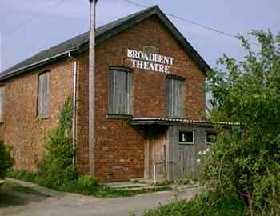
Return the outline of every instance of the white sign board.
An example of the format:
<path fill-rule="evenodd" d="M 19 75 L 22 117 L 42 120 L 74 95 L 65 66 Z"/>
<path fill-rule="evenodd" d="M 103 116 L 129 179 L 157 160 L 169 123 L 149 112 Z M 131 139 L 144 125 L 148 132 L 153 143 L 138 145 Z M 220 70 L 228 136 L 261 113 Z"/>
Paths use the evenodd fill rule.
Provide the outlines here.
<path fill-rule="evenodd" d="M 127 49 L 127 56 L 131 62 L 132 63 L 132 67 L 135 68 L 144 70 L 148 70 L 158 72 L 169 74 L 170 72 L 170 67 L 175 64 L 174 63 L 174 58 L 169 57 L 159 54 L 152 53 L 148 53 L 141 51 Z"/>

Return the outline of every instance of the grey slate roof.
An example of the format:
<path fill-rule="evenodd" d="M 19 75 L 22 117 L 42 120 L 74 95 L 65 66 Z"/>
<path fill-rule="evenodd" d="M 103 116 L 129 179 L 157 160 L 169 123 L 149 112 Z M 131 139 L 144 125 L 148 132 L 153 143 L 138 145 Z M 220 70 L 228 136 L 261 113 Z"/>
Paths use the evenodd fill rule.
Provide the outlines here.
<path fill-rule="evenodd" d="M 96 45 L 127 29 L 149 17 L 153 15 L 157 15 L 160 19 L 166 26 L 177 40 L 185 49 L 187 53 L 196 63 L 202 71 L 206 73 L 210 68 L 208 64 L 204 60 L 197 52 L 187 41 L 184 37 L 160 9 L 158 6 L 154 6 L 112 22 L 105 25 L 96 29 Z M 77 52 L 78 53 L 84 50 L 88 50 L 89 46 L 89 32 L 86 32 L 70 39 L 62 43 L 42 51 L 27 59 L 4 71 L 0 75 L 0 81 L 2 81 L 15 76 L 26 72 L 38 67 L 43 66 L 52 62 L 68 56 L 69 52 L 73 53 Z"/>

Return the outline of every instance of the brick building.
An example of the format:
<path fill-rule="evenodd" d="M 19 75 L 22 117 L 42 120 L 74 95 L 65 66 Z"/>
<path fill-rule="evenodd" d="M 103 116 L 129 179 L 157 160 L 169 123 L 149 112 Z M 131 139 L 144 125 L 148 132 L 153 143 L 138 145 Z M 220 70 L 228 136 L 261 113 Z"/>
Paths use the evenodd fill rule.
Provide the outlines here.
<path fill-rule="evenodd" d="M 198 150 L 207 148 L 213 134 L 211 127 L 205 120 L 205 86 L 206 73 L 209 68 L 207 64 L 158 7 L 155 6 L 118 20 L 96 29 L 95 113 L 95 142 L 94 149 L 90 149 L 88 140 L 89 116 L 89 81 L 88 77 L 89 57 L 89 33 L 84 33 L 65 42 L 39 53 L 1 73 L 0 106 L 1 133 L 5 143 L 13 147 L 12 153 L 15 160 L 15 169 L 35 170 L 42 157 L 45 139 L 49 131 L 57 125 L 58 115 L 67 97 L 72 96 L 74 105 L 73 130 L 76 166 L 81 174 L 89 174 L 93 165 L 95 176 L 103 181 L 121 181 L 133 178 L 167 179 L 171 180 L 195 171 Z"/>

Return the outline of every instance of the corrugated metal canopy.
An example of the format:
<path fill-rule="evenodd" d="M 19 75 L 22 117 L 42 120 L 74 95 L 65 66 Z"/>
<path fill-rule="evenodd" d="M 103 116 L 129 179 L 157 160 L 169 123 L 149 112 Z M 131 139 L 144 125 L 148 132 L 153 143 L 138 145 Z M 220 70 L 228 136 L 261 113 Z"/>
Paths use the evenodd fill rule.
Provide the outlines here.
<path fill-rule="evenodd" d="M 240 124 L 239 123 L 231 122 L 218 122 L 212 123 L 206 120 L 192 120 L 184 118 L 133 118 L 130 120 L 130 124 L 136 126 L 145 126 L 158 125 L 163 126 L 182 125 L 193 125 L 209 127 L 214 127 L 214 125 L 231 126 L 240 126 Z"/>

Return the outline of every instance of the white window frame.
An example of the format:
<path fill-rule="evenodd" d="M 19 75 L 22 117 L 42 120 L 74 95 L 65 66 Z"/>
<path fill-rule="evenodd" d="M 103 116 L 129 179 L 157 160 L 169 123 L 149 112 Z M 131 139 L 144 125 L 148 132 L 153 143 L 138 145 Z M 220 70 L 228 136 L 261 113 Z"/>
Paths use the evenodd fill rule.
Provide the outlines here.
<path fill-rule="evenodd" d="M 195 131 L 193 130 L 179 130 L 178 133 L 178 141 L 179 145 L 194 145 L 195 143 Z M 184 132 L 187 133 L 188 133 L 188 132 L 193 134 L 193 141 L 191 142 L 181 142 L 180 139 L 180 135 L 181 131 L 183 134 Z"/>

